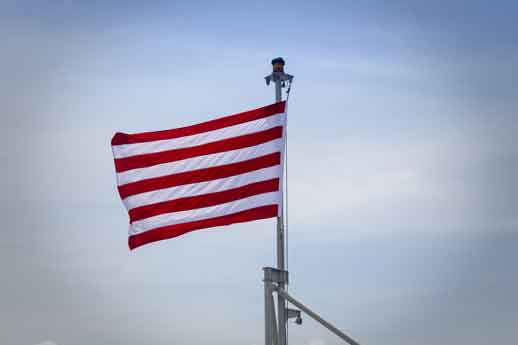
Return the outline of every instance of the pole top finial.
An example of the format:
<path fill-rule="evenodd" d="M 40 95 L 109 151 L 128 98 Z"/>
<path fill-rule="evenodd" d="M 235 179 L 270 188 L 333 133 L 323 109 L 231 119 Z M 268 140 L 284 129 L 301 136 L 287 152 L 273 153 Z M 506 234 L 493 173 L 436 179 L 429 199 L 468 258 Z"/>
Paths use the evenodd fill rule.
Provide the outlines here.
<path fill-rule="evenodd" d="M 278 81 L 285 83 L 286 81 L 291 82 L 293 78 L 293 76 L 285 73 L 284 71 L 285 61 L 282 57 L 276 57 L 278 58 L 274 58 L 271 62 L 272 66 L 272 73 L 269 75 L 265 77 L 266 83 L 268 86 L 271 81 L 277 82 Z M 281 86 L 284 87 L 284 85 Z"/>
<path fill-rule="evenodd" d="M 281 57 L 276 57 L 278 58 L 274 58 L 271 62 L 272 65 L 279 64 L 285 65 L 285 62 L 283 58 Z"/>
<path fill-rule="evenodd" d="M 273 72 L 284 73 L 284 69 L 285 63 L 284 59 L 281 57 L 277 57 L 271 61 Z"/>

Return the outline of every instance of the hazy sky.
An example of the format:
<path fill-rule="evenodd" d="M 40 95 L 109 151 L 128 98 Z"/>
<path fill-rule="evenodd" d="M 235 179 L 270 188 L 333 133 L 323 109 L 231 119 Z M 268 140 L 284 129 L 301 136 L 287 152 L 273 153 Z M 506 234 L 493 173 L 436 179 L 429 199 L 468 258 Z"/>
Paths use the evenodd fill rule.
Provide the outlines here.
<path fill-rule="evenodd" d="M 110 140 L 115 131 L 137 132 L 173 128 L 272 103 L 274 90 L 265 86 L 263 77 L 271 71 L 270 58 L 283 55 L 295 80 L 289 104 L 289 248 L 290 292 L 365 345 L 513 344 L 518 337 L 518 19 L 518 4 L 513 1 L 386 2 L 366 1 L 211 1 L 3 1 L 0 5 L 0 39 L 1 189 L 0 200 L 3 229 L 0 239 L 0 344 L 5 345 L 105 345 L 109 344 L 258 345 L 263 343 L 263 312 L 262 267 L 274 265 L 274 219 L 195 232 L 129 252 L 127 245 L 127 215 L 117 195 Z M 317 345 L 341 344 L 340 340 L 306 317 L 303 326 L 289 325 L 290 344 Z"/>

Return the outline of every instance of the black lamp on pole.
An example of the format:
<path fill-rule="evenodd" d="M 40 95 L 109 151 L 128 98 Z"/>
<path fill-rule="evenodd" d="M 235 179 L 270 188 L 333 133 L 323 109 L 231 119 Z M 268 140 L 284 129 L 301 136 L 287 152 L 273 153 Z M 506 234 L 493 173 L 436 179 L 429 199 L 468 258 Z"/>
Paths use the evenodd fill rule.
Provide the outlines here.
<path fill-rule="evenodd" d="M 279 81 L 283 84 L 280 86 L 284 87 L 286 86 L 285 81 L 291 82 L 293 80 L 293 76 L 284 72 L 285 60 L 281 57 L 277 57 L 271 61 L 272 67 L 272 73 L 269 75 L 265 77 L 266 83 L 268 86 L 272 81 L 275 82 Z"/>

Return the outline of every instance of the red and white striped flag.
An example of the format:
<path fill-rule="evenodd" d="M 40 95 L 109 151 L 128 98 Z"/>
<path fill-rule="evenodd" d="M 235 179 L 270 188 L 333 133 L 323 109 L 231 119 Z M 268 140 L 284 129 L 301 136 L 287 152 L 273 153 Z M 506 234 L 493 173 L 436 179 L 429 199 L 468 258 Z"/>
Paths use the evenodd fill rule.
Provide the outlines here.
<path fill-rule="evenodd" d="M 170 130 L 132 134 L 116 133 L 111 141 L 119 194 L 129 214 L 130 221 L 129 234 L 129 248 L 133 249 L 148 243 L 175 237 L 194 230 L 274 217 L 282 212 L 282 193 L 280 187 L 283 173 L 282 164 L 284 145 L 284 131 L 286 123 L 285 101 L 260 108 L 194 125 Z"/>

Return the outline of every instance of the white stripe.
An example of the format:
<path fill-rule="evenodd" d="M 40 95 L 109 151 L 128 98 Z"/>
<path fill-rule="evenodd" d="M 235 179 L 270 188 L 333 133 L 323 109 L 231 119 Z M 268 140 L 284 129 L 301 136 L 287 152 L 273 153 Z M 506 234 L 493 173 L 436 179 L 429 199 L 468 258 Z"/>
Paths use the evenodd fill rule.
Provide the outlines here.
<path fill-rule="evenodd" d="M 141 154 L 159 152 L 173 149 L 177 149 L 195 146 L 205 144 L 212 142 L 252 133 L 283 125 L 285 117 L 283 113 L 279 113 L 268 117 L 248 122 L 198 134 L 171 139 L 140 143 L 119 145 L 112 146 L 114 158 L 123 158 Z"/>
<path fill-rule="evenodd" d="M 130 196 L 122 200 L 128 211 L 133 208 L 165 201 L 217 192 L 240 187 L 251 183 L 268 180 L 276 178 L 280 178 L 281 170 L 280 164 L 276 166 L 262 169 L 242 174 L 205 182 L 191 184 L 172 187 L 139 194 Z"/>
<path fill-rule="evenodd" d="M 282 151 L 283 139 L 281 138 L 258 145 L 236 150 L 228 151 L 190 158 L 178 161 L 166 163 L 144 168 L 135 169 L 117 173 L 117 180 L 119 186 L 133 182 L 173 174 L 223 165 L 238 162 L 255 158 L 276 152 Z"/>
<path fill-rule="evenodd" d="M 267 205 L 278 204 L 282 201 L 280 192 L 273 192 L 258 195 L 214 206 L 192 210 L 182 211 L 159 215 L 137 221 L 131 224 L 129 230 L 129 236 L 142 233 L 155 228 L 189 222 L 202 220 L 231 214 L 253 208 Z"/>

